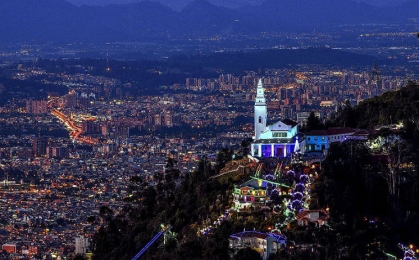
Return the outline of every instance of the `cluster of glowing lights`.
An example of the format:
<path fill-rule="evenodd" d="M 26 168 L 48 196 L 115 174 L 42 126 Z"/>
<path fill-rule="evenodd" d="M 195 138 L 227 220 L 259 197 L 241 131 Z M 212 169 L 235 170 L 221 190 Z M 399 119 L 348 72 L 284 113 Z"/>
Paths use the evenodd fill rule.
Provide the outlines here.
<path fill-rule="evenodd" d="M 419 249 L 417 248 L 413 245 L 412 244 L 408 246 L 402 245 L 404 244 L 399 244 L 399 247 L 404 251 L 404 255 L 403 260 L 418 260 L 417 254 L 419 254 Z"/>
<path fill-rule="evenodd" d="M 70 136 L 74 139 L 78 141 L 90 144 L 94 144 L 98 143 L 98 140 L 88 137 L 81 137 L 82 131 L 81 127 L 78 126 L 72 121 L 64 114 L 56 109 L 52 109 L 50 113 L 56 116 L 56 117 L 66 125 L 66 127 L 70 129 Z"/>

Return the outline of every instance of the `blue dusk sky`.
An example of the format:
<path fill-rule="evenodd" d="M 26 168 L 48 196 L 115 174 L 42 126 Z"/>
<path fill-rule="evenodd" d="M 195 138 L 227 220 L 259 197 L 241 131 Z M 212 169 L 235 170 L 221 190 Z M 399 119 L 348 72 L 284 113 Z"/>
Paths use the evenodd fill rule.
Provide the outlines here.
<path fill-rule="evenodd" d="M 89 5 L 100 6 L 111 4 L 125 4 L 129 3 L 140 2 L 144 0 L 65 0 L 77 6 L 85 5 Z M 223 6 L 232 8 L 239 7 L 245 5 L 256 5 L 260 4 L 265 0 L 206 0 L 218 6 Z M 195 0 L 150 0 L 152 1 L 159 2 L 165 5 L 170 7 L 175 10 L 180 10 L 188 4 Z M 365 2 L 377 6 L 386 6 L 397 5 L 408 0 L 347 0 L 350 1 Z M 278 0 L 281 1 L 291 1 L 289 0 Z"/>

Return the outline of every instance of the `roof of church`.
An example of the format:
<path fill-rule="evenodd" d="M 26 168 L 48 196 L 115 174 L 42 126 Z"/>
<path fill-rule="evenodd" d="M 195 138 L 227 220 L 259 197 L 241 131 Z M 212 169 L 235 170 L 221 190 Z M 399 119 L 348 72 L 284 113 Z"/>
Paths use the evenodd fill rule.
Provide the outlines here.
<path fill-rule="evenodd" d="M 311 131 L 306 135 L 311 136 L 319 136 L 334 135 L 343 134 L 354 133 L 355 131 L 355 130 L 351 128 L 337 127 L 333 127 L 326 130 L 313 130 Z"/>
<path fill-rule="evenodd" d="M 294 144 L 295 142 L 295 138 L 272 138 L 270 139 L 260 139 L 254 140 L 253 144 Z"/>
<path fill-rule="evenodd" d="M 272 131 L 289 131 L 292 127 L 291 125 L 285 124 L 285 123 L 281 121 L 278 121 L 274 123 L 266 127 L 268 128 L 263 132 Z"/>
<path fill-rule="evenodd" d="M 281 121 L 283 122 L 283 123 L 287 125 L 289 125 L 293 127 L 299 124 L 294 121 L 290 119 L 285 119 Z"/>

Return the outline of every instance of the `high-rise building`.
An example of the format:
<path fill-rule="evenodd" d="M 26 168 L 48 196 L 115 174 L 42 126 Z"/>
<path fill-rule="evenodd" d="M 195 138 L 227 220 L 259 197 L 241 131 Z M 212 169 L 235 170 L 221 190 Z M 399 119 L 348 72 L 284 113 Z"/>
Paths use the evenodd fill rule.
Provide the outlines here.
<path fill-rule="evenodd" d="M 64 147 L 60 147 L 54 146 L 52 147 L 48 147 L 47 152 L 48 157 L 51 158 L 68 158 L 69 154 L 69 152 L 68 148 Z"/>
<path fill-rule="evenodd" d="M 113 138 L 122 138 L 124 139 L 129 137 L 129 134 L 130 128 L 128 124 L 120 123 L 114 124 L 106 123 L 108 124 L 104 124 L 101 128 L 101 134 L 106 137 Z"/>
<path fill-rule="evenodd" d="M 92 120 L 87 120 L 82 122 L 82 132 L 85 134 L 98 134 L 101 132 L 101 128 L 100 124 Z"/>
<path fill-rule="evenodd" d="M 129 126 L 125 124 L 118 124 L 114 126 L 115 132 L 118 138 L 122 138 L 124 139 L 129 137 Z"/>
<path fill-rule="evenodd" d="M 73 91 L 65 95 L 65 104 L 67 108 L 72 108 L 77 107 L 78 104 L 77 99 L 78 101 L 77 95 L 78 94 Z"/>
<path fill-rule="evenodd" d="M 160 127 L 162 124 L 162 117 L 160 113 L 155 113 L 157 114 L 154 114 L 153 118 L 153 122 L 155 127 Z"/>
<path fill-rule="evenodd" d="M 36 157 L 45 156 L 47 152 L 48 140 L 48 138 L 46 137 L 36 137 L 33 142 L 33 148 L 34 156 Z"/>
<path fill-rule="evenodd" d="M 83 108 L 86 108 L 90 107 L 90 98 L 88 97 L 80 97 L 78 100 L 78 102 L 79 106 Z"/>
<path fill-rule="evenodd" d="M 89 249 L 90 243 L 90 239 L 82 235 L 75 237 L 75 254 L 85 254 L 91 250 Z"/>
<path fill-rule="evenodd" d="M 164 126 L 167 127 L 173 127 L 173 119 L 171 113 L 168 111 L 167 110 L 164 114 Z"/>
<path fill-rule="evenodd" d="M 107 136 L 111 130 L 111 125 L 108 123 L 104 124 L 101 127 L 101 133 L 103 136 Z"/>
<path fill-rule="evenodd" d="M 48 113 L 48 102 L 45 100 L 27 100 L 26 103 L 26 112 L 32 114 L 44 114 Z"/>
<path fill-rule="evenodd" d="M 283 118 L 291 118 L 293 115 L 293 110 L 290 106 L 289 107 L 287 103 L 286 105 L 281 107 L 281 113 Z"/>

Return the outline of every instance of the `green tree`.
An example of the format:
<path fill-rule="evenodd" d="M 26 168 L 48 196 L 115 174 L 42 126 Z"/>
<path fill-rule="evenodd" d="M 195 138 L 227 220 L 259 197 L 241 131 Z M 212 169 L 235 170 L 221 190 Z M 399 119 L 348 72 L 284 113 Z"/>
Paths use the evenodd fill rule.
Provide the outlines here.
<path fill-rule="evenodd" d="M 323 125 L 320 120 L 318 116 L 317 117 L 313 111 L 312 111 L 307 119 L 307 122 L 305 127 L 305 131 L 308 132 L 312 131 L 313 130 L 319 130 L 323 129 Z"/>
<path fill-rule="evenodd" d="M 227 148 L 223 148 L 218 154 L 217 156 L 216 163 L 216 169 L 218 174 L 220 170 L 225 167 L 226 163 L 232 160 L 232 157 L 234 153 L 233 151 Z"/>
<path fill-rule="evenodd" d="M 241 147 L 243 151 L 243 156 L 247 156 L 249 154 L 250 150 L 249 148 L 252 142 L 252 140 L 253 139 L 249 138 L 244 140 L 241 142 Z"/>
<path fill-rule="evenodd" d="M 341 110 L 339 115 L 340 121 L 340 125 L 344 127 L 356 127 L 356 121 L 355 114 L 352 108 L 349 100 L 346 100 L 344 104 L 344 108 Z"/>
<path fill-rule="evenodd" d="M 321 184 L 314 185 L 314 196 L 318 196 L 319 202 L 322 207 L 330 206 L 331 212 L 331 217 L 338 221 L 343 217 L 349 223 L 354 221 L 354 217 L 358 214 L 365 214 L 366 209 L 366 196 L 365 179 L 368 173 L 370 161 L 370 154 L 368 149 L 363 142 L 355 141 L 348 141 L 340 143 L 332 143 L 328 151 L 328 154 L 324 162 L 322 163 L 323 173 L 320 180 Z"/>
<path fill-rule="evenodd" d="M 112 212 L 114 211 L 109 208 L 110 207 L 105 206 L 101 206 L 99 210 L 99 215 L 103 218 L 108 221 L 111 219 L 112 219 L 114 213 Z"/>

